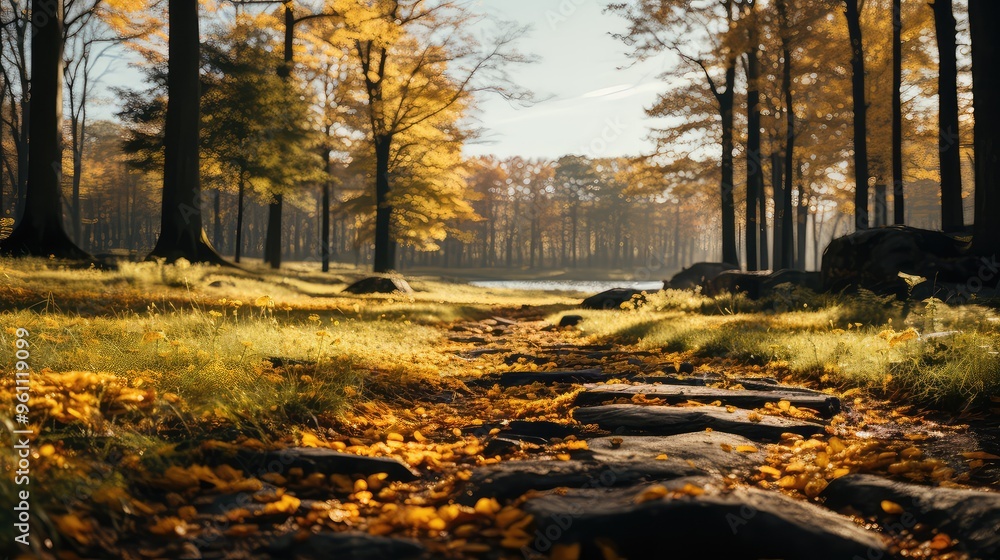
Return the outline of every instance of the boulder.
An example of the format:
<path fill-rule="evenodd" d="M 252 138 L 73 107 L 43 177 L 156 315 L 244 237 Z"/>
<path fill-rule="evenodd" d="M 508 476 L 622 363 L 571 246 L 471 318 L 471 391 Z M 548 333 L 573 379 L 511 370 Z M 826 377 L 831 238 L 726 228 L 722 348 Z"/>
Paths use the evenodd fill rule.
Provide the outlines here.
<path fill-rule="evenodd" d="M 967 240 L 939 232 L 903 226 L 891 226 L 858 232 L 833 240 L 824 252 L 822 260 L 822 283 L 825 290 L 835 292 L 863 288 L 882 295 L 895 295 L 901 299 L 911 295 L 918 298 L 928 297 L 944 284 L 964 285 L 978 278 L 981 287 L 993 287 L 999 278 L 994 265 L 986 276 L 979 271 L 985 266 L 982 259 L 967 255 L 969 244 Z M 898 276 L 902 273 L 924 277 L 927 281 L 917 286 L 911 293 L 905 280 Z"/>
<path fill-rule="evenodd" d="M 634 299 L 640 304 L 645 302 L 645 296 L 642 290 L 627 288 L 614 288 L 586 298 L 581 304 L 581 307 L 588 309 L 621 309 L 621 305 Z"/>
<path fill-rule="evenodd" d="M 583 317 L 579 315 L 565 315 L 560 318 L 558 325 L 560 327 L 570 327 L 578 325 L 579 323 L 583 321 Z"/>
<path fill-rule="evenodd" d="M 863 515 L 877 518 L 890 534 L 915 529 L 918 524 L 936 528 L 958 541 L 958 549 L 979 558 L 997 558 L 1000 553 L 1000 495 L 993 492 L 923 486 L 891 480 L 872 475 L 849 475 L 832 481 L 822 494 L 826 506 L 838 510 L 853 510 Z M 882 505 L 885 500 L 901 506 L 899 512 L 887 513 Z M 928 540 L 932 535 L 924 535 Z"/>
<path fill-rule="evenodd" d="M 754 300 L 762 298 L 772 294 L 777 286 L 784 284 L 791 284 L 819 292 L 822 288 L 822 280 L 820 272 L 808 272 L 790 269 L 783 269 L 776 271 L 741 271 L 737 270 L 725 271 L 709 281 L 705 290 L 707 295 L 718 295 L 724 293 L 745 293 L 748 298 Z"/>
<path fill-rule="evenodd" d="M 806 408 L 815 410 L 824 417 L 831 417 L 840 411 L 840 400 L 834 396 L 822 394 L 804 394 L 796 392 L 788 392 L 777 389 L 765 391 L 757 390 L 733 390 L 701 386 L 680 386 L 665 384 L 586 384 L 583 391 L 577 395 L 574 404 L 578 406 L 586 406 L 601 404 L 621 398 L 630 399 L 637 395 L 650 399 L 661 399 L 667 404 L 681 404 L 691 401 L 710 403 L 718 401 L 725 405 L 731 405 L 747 409 L 763 407 L 768 403 L 775 403 L 785 401 L 798 408 Z"/>
<path fill-rule="evenodd" d="M 699 262 L 694 264 L 687 268 L 683 269 L 672 277 L 669 281 L 664 281 L 664 288 L 677 289 L 693 289 L 700 286 L 704 287 L 708 281 L 724 271 L 731 270 L 739 270 L 738 266 L 727 263 L 703 262 Z"/>
<path fill-rule="evenodd" d="M 350 285 L 343 290 L 344 293 L 356 294 L 360 295 L 365 294 L 387 294 L 399 292 L 406 294 L 413 293 L 413 290 L 405 280 L 399 277 L 374 276 L 362 279 Z"/>
<path fill-rule="evenodd" d="M 847 518 L 830 512 L 818 506 L 777 493 L 753 488 L 736 488 L 730 492 L 722 492 L 703 477 L 686 477 L 660 483 L 663 488 L 608 488 L 562 489 L 533 496 L 522 506 L 535 520 L 535 540 L 521 551 L 526 558 L 546 554 L 557 544 L 581 543 L 581 558 L 732 558 L 747 559 L 770 558 L 821 560 L 892 558 L 882 541 Z M 614 550 L 614 554 L 601 553 L 608 549 Z"/>
<path fill-rule="evenodd" d="M 704 293 L 713 296 L 725 293 L 745 293 L 749 299 L 759 299 L 764 292 L 763 286 L 766 279 L 772 271 L 752 271 L 728 270 L 721 272 L 713 278 L 707 281 L 704 287 Z"/>

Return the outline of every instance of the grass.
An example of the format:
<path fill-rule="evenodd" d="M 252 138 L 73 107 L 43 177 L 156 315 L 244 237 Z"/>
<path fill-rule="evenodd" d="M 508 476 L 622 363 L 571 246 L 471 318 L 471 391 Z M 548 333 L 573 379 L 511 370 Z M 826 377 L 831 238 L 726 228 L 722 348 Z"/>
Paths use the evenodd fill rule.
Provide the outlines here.
<path fill-rule="evenodd" d="M 724 295 L 712 298 L 690 291 L 669 290 L 649 296 L 649 304 L 628 310 L 583 312 L 586 320 L 581 327 L 597 340 L 636 344 L 640 349 L 685 352 L 700 358 L 729 360 L 730 365 L 762 366 L 773 373 L 804 380 L 819 381 L 845 389 L 859 388 L 910 402 L 952 410 L 985 403 L 1000 393 L 1000 321 L 992 308 L 976 305 L 949 307 L 933 300 L 910 306 L 865 292 L 857 296 L 832 296 L 792 290 L 757 302 L 740 296 Z"/>

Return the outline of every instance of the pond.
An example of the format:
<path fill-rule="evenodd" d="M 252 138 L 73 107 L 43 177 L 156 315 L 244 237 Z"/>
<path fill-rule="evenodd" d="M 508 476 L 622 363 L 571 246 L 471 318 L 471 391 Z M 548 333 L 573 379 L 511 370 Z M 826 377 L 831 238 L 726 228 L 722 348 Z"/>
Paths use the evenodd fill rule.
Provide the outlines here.
<path fill-rule="evenodd" d="M 642 290 L 657 291 L 663 288 L 663 281 L 635 281 L 623 280 L 613 281 L 563 280 L 478 280 L 468 282 L 474 286 L 487 288 L 544 291 L 572 291 L 588 293 L 597 293 L 614 288 L 632 288 Z"/>

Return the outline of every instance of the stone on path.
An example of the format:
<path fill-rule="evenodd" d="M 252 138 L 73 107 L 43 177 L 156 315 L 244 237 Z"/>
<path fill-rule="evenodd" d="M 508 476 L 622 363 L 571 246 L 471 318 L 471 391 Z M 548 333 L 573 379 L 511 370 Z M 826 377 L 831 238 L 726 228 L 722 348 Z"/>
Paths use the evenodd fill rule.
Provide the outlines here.
<path fill-rule="evenodd" d="M 310 535 L 304 539 L 298 539 L 293 535 L 288 535 L 278 538 L 266 547 L 266 551 L 282 558 L 309 560 L 322 560 L 333 558 L 340 560 L 381 560 L 391 558 L 414 558 L 421 557 L 426 549 L 420 544 L 413 540 L 370 535 L 363 532 L 352 531 L 348 532 L 323 532 Z"/>
<path fill-rule="evenodd" d="M 374 276 L 362 279 L 355 282 L 344 289 L 343 292 L 353 294 L 388 294 L 399 292 L 406 294 L 410 294 L 414 292 L 405 279 L 397 277 L 390 277 Z"/>
<path fill-rule="evenodd" d="M 733 390 L 699 386 L 676 386 L 657 384 L 639 384 L 635 385 L 617 384 L 604 385 L 596 384 L 585 384 L 585 391 L 576 396 L 575 405 L 586 406 L 605 403 L 620 398 L 630 399 L 635 395 L 663 399 L 668 404 L 678 404 L 690 400 L 707 403 L 719 401 L 724 405 L 732 405 L 744 408 L 752 408 L 763 407 L 767 402 L 775 403 L 782 400 L 788 401 L 792 406 L 817 410 L 823 417 L 831 417 L 840 411 L 840 402 L 838 398 L 821 394 L 807 395 L 782 391 L 778 389 L 771 391 L 747 390 Z"/>
<path fill-rule="evenodd" d="M 290 468 L 301 468 L 306 475 L 316 472 L 327 474 L 363 475 L 367 476 L 379 473 L 386 473 L 390 481 L 410 482 L 418 479 L 420 475 L 405 464 L 393 458 L 383 457 L 370 457 L 336 451 L 325 448 L 292 447 L 276 451 L 261 452 L 252 450 L 239 450 L 234 457 L 214 457 L 216 463 L 225 462 L 245 472 L 248 477 L 258 477 L 271 472 L 285 476 Z"/>
<path fill-rule="evenodd" d="M 581 557 L 602 557 L 595 540 L 613 546 L 618 556 L 628 558 L 772 558 L 816 560 L 849 560 L 853 558 L 888 558 L 882 541 L 847 519 L 806 502 L 754 488 L 738 488 L 727 494 L 705 485 L 704 478 L 682 478 L 662 484 L 669 490 L 678 490 L 688 485 L 705 489 L 702 495 L 671 495 L 657 499 L 645 488 L 615 489 L 573 489 L 558 493 L 553 492 L 529 499 L 522 508 L 534 517 L 536 530 L 531 552 L 545 554 L 555 544 L 581 542 Z"/>
<path fill-rule="evenodd" d="M 708 427 L 715 431 L 725 432 L 744 436 L 755 441 L 778 441 L 782 433 L 790 432 L 806 437 L 825 431 L 825 427 L 820 424 L 760 414 L 740 409 L 729 412 L 726 407 L 706 406 L 686 407 L 644 406 L 621 404 L 578 408 L 574 410 L 573 417 L 582 424 L 596 424 L 602 429 L 614 432 L 666 435 L 705 431 Z"/>
<path fill-rule="evenodd" d="M 749 439 L 730 434 L 701 432 L 671 436 L 638 436 L 604 437 L 588 440 L 589 450 L 572 451 L 570 460 L 536 459 L 512 461 L 475 469 L 467 483 L 463 485 L 459 499 L 464 503 L 473 503 L 480 497 L 495 497 L 501 501 L 514 499 L 531 490 L 545 490 L 559 487 L 584 488 L 623 486 L 693 475 L 744 473 L 764 462 L 763 451 L 747 449 L 754 447 Z M 749 452 L 736 451 L 741 446 Z"/>
<path fill-rule="evenodd" d="M 478 379 L 466 381 L 467 384 L 477 386 L 491 386 L 498 383 L 501 387 L 510 387 L 528 385 L 538 382 L 543 384 L 564 383 L 579 383 L 606 380 L 612 378 L 612 374 L 607 374 L 596 368 L 589 369 L 538 371 L 514 371 L 501 374 L 488 375 Z"/>
<path fill-rule="evenodd" d="M 849 475 L 832 481 L 822 494 L 826 506 L 833 509 L 852 508 L 864 515 L 877 517 L 888 530 L 912 529 L 917 523 L 937 529 L 958 540 L 958 548 L 981 558 L 1000 558 L 1000 494 L 981 491 L 930 487 L 894 481 L 873 475 Z M 885 512 L 882 506 L 883 500 L 899 505 L 903 511 L 895 515 Z"/>

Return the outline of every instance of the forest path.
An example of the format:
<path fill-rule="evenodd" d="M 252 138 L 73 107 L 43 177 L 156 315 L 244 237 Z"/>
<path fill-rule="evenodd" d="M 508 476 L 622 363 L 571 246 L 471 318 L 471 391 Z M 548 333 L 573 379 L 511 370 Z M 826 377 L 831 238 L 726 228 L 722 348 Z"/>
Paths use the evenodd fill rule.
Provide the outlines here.
<path fill-rule="evenodd" d="M 177 498 L 179 525 L 162 528 L 167 537 L 159 547 L 133 548 L 130 557 L 245 558 L 733 558 L 996 558 L 1000 552 L 1000 495 L 983 487 L 995 483 L 997 457 L 982 450 L 976 431 L 885 403 L 778 381 L 767 369 L 716 361 L 697 361 L 681 354 L 643 350 L 590 337 L 575 327 L 556 327 L 534 308 L 500 310 L 495 317 L 444 325 L 439 349 L 445 382 L 421 391 L 399 385 L 398 391 L 354 405 L 336 428 L 317 428 L 274 450 L 250 441 L 202 443 L 189 470 L 150 482 L 157 488 L 185 487 L 187 476 L 202 484 Z"/>

